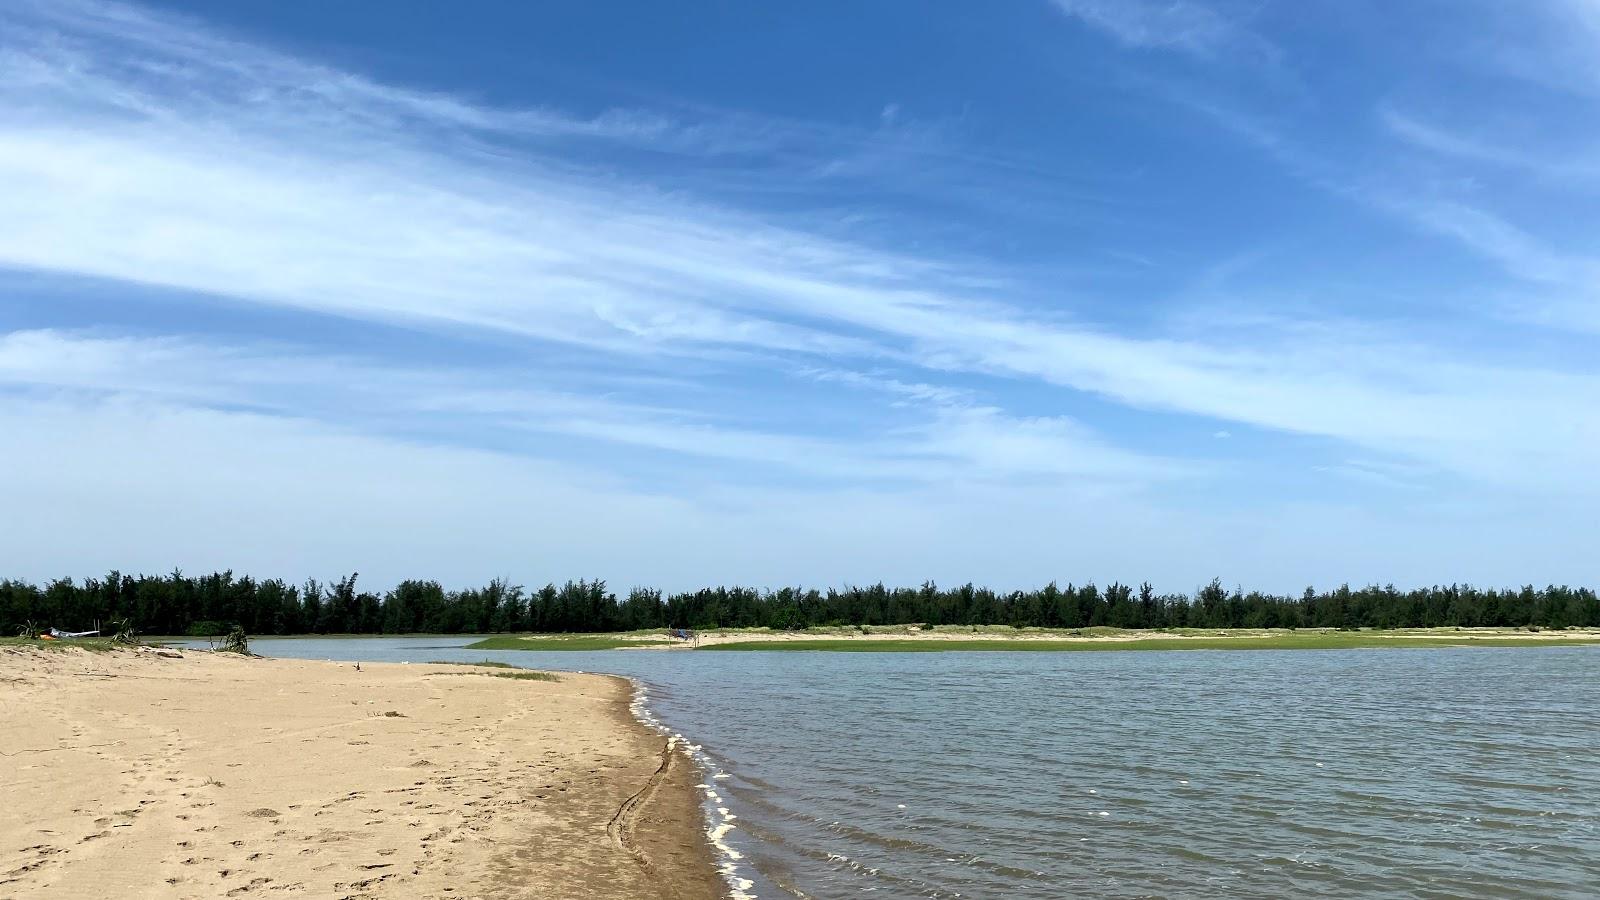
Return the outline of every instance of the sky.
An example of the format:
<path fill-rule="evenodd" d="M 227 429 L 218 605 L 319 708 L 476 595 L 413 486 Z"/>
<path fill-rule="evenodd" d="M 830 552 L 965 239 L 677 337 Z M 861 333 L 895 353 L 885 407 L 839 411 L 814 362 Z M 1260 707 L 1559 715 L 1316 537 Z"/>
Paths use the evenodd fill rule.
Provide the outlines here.
<path fill-rule="evenodd" d="M 1183 592 L 1212 580 L 1282 593 L 1343 583 L 1595 584 L 1600 503 L 1600 0 L 1246 0 L 1009 0 L 1003 3 L 461 2 L 450 4 L 0 0 L 0 575 L 27 578 L 224 569 L 294 579 L 359 572 L 368 588 L 420 576 L 453 585 L 605 578 L 613 587 L 747 585 L 1140 583 Z"/>

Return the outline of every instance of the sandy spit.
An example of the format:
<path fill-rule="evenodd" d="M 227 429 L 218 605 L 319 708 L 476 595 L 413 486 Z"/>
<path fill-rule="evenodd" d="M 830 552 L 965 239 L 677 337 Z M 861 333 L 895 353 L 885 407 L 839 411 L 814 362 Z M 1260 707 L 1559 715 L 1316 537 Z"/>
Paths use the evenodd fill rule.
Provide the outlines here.
<path fill-rule="evenodd" d="M 1230 638 L 1247 647 L 1250 638 L 1326 633 L 1345 634 L 1329 628 L 1277 629 L 1189 629 L 1174 631 L 1103 629 L 1011 628 L 1007 626 L 944 626 L 923 629 L 916 626 L 870 626 L 866 632 L 856 628 L 817 628 L 795 631 L 775 631 L 760 629 L 714 629 L 695 632 L 693 640 L 661 644 L 648 644 L 628 650 L 648 651 L 681 651 L 732 643 L 779 643 L 827 640 L 904 641 L 979 641 L 1089 643 L 1123 643 L 1154 639 L 1171 640 Z M 1383 638 L 1430 639 L 1442 641 L 1479 640 L 1489 644 L 1497 640 L 1538 641 L 1554 644 L 1600 640 L 1600 629 L 1546 630 L 1532 633 L 1518 628 L 1431 628 L 1397 629 L 1363 634 Z M 635 632 L 604 635 L 621 641 L 659 641 L 663 635 L 655 632 Z M 529 635 L 535 639 L 564 637 L 560 635 Z"/>
<path fill-rule="evenodd" d="M 630 684 L 620 678 L 564 674 L 558 682 L 512 680 L 467 667 L 328 663 L 189 652 L 177 659 L 136 651 L 103 653 L 0 647 L 0 895 L 5 897 L 616 898 L 699 900 L 726 895 L 705 837 L 692 762 L 629 715 Z"/>

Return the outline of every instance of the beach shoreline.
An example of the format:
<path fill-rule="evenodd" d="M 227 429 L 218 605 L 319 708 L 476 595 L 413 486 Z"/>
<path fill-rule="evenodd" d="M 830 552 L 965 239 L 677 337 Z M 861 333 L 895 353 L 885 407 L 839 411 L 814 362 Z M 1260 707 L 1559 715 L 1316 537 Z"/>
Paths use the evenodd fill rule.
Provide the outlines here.
<path fill-rule="evenodd" d="M 8 897 L 123 896 L 217 897 L 284 894 L 311 897 L 649 898 L 695 900 L 728 895 L 707 837 L 696 764 L 684 748 L 632 714 L 633 683 L 616 676 L 560 673 L 554 681 L 466 665 L 361 664 L 259 658 L 191 651 L 49 649 L 0 645 L 0 750 L 8 767 L 1 779 L 10 810 L 0 821 L 0 893 Z"/>

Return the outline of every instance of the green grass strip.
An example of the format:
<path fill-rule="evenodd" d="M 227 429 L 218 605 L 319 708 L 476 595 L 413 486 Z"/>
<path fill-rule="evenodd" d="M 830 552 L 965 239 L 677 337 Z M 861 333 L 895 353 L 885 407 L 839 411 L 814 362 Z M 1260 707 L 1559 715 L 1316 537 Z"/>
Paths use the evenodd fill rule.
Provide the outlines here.
<path fill-rule="evenodd" d="M 1303 635 L 1286 635 L 1204 638 L 1150 638 L 1119 641 L 1106 640 L 1076 641 L 1034 640 L 893 640 L 855 639 L 733 642 L 700 647 L 701 651 L 945 652 L 1070 652 L 1180 650 L 1319 650 L 1376 648 L 1505 647 L 1557 647 L 1600 643 L 1600 639 L 1499 638 L 1442 636 L 1435 638 L 1385 636 L 1369 633 L 1315 633 Z"/>
<path fill-rule="evenodd" d="M 46 640 L 18 637 L 0 638 L 0 647 L 29 647 L 47 650 L 62 650 L 75 647 L 94 652 L 109 652 L 115 645 L 108 639 L 76 639 Z"/>
<path fill-rule="evenodd" d="M 478 673 L 448 673 L 452 674 L 480 674 L 496 677 L 518 680 L 528 680 L 553 682 L 561 680 L 557 675 L 547 672 L 522 669 L 509 663 L 486 660 L 474 662 L 466 662 L 435 660 L 427 663 L 429 665 L 458 666 L 493 669 L 498 671 Z"/>

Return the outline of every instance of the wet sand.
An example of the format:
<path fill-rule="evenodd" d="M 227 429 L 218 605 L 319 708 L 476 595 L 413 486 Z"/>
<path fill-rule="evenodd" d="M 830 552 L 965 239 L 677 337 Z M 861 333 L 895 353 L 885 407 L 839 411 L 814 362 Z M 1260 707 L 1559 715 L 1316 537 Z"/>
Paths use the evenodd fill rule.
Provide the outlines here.
<path fill-rule="evenodd" d="M 725 896 L 705 835 L 695 769 L 687 757 L 629 715 L 630 685 L 620 678 L 563 674 L 557 682 L 512 679 L 466 666 L 329 663 L 186 652 L 178 659 L 128 650 L 100 653 L 0 646 L 0 897 L 277 897 L 650 898 L 692 900 Z"/>

